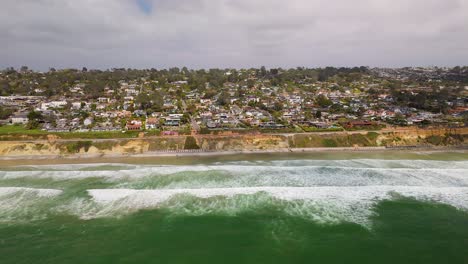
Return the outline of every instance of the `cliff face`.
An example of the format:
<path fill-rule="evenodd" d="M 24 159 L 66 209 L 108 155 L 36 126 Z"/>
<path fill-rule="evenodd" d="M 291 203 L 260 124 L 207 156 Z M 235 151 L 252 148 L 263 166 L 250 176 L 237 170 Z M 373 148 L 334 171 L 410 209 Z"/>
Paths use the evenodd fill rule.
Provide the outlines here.
<path fill-rule="evenodd" d="M 139 154 L 171 150 L 198 149 L 210 151 L 275 150 L 293 148 L 375 147 L 382 146 L 425 146 L 429 145 L 438 146 L 464 145 L 468 143 L 468 129 L 462 129 L 451 131 L 443 130 L 387 131 L 378 132 L 311 134 L 261 135 L 247 135 L 213 136 L 204 135 L 194 136 L 162 137 L 131 139 L 87 140 L 62 140 L 52 137 L 46 140 L 0 141 L 0 156 L 27 156 L 88 154 L 93 155 L 120 155 Z"/>

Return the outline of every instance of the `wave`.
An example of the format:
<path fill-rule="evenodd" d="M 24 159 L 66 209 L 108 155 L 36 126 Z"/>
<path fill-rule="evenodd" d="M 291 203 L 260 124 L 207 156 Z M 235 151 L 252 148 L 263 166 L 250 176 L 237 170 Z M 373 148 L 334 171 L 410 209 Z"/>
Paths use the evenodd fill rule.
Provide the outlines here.
<path fill-rule="evenodd" d="M 446 168 L 453 168 L 468 169 L 468 161 L 440 160 L 413 160 L 391 159 L 354 159 L 338 160 L 329 159 L 325 160 L 297 159 L 289 159 L 284 160 L 252 160 L 230 161 L 216 162 L 203 164 L 183 166 L 169 165 L 141 165 L 117 163 L 103 163 L 81 164 L 36 165 L 9 167 L 13 170 L 38 171 L 46 170 L 51 171 L 77 171 L 81 170 L 86 171 L 117 170 L 131 170 L 155 167 L 199 167 L 222 166 L 228 166 L 232 165 L 237 166 L 309 166 L 332 167 L 374 168 L 437 168 L 441 169 Z"/>
<path fill-rule="evenodd" d="M 243 161 L 178 166 L 107 164 L 52 165 L 19 167 L 0 171 L 0 185 L 45 188 L 0 188 L 0 221 L 42 219 L 50 214 L 65 214 L 87 219 L 122 216 L 144 209 L 157 208 L 170 211 L 170 215 L 237 214 L 273 210 L 323 223 L 333 223 L 345 221 L 353 222 L 368 226 L 375 205 L 381 201 L 401 196 L 427 201 L 447 204 L 463 210 L 468 210 L 468 161 L 390 160 L 356 159 L 352 160 L 291 160 Z"/>
<path fill-rule="evenodd" d="M 128 170 L 72 171 L 0 171 L 0 180 L 7 180 L 27 178 L 35 179 L 39 178 L 62 181 L 67 180 L 93 178 L 101 178 L 106 181 L 116 183 L 119 188 L 138 188 L 142 189 L 161 188 L 197 188 L 208 187 L 212 188 L 231 187 L 285 186 L 298 187 L 327 186 L 339 186 L 398 185 L 447 187 L 454 186 L 468 186 L 468 169 L 454 167 L 441 169 L 431 168 L 368 168 L 346 167 L 308 166 L 247 166 L 225 165 L 214 165 L 212 166 L 146 166 Z"/>
<path fill-rule="evenodd" d="M 381 201 L 404 197 L 412 198 L 421 201 L 447 204 L 462 210 L 468 210 L 468 187 L 446 187 L 440 188 L 430 187 L 388 186 L 360 186 L 356 187 L 263 187 L 229 188 L 176 189 L 143 190 L 129 189 L 87 189 L 88 197 L 81 197 L 66 195 L 60 190 L 46 189 L 16 188 L 0 188 L 0 221 L 31 221 L 44 219 L 50 215 L 64 214 L 73 215 L 85 220 L 109 217 L 120 217 L 137 212 L 144 209 L 155 209 L 164 210 L 173 216 L 188 215 L 193 216 L 206 215 L 210 214 L 232 216 L 249 213 L 270 212 L 281 212 L 289 216 L 298 217 L 323 224 L 334 224 L 344 222 L 352 222 L 371 228 L 371 218 L 374 213 L 373 209 Z"/>
<path fill-rule="evenodd" d="M 0 197 L 10 196 L 11 195 L 15 195 L 19 193 L 23 194 L 26 193 L 35 195 L 35 196 L 43 198 L 52 197 L 62 194 L 62 190 L 50 189 L 36 189 L 32 188 L 14 187 L 0 187 Z"/>
<path fill-rule="evenodd" d="M 364 187 L 308 187 L 304 188 L 278 187 L 234 188 L 200 189 L 146 190 L 122 189 L 103 189 L 87 190 L 92 199 L 93 205 L 87 204 L 83 199 L 74 201 L 69 208 L 69 213 L 74 213 L 85 219 L 101 217 L 117 216 L 135 212 L 142 209 L 157 208 L 167 209 L 176 214 L 200 215 L 207 214 L 222 214 L 233 215 L 241 213 L 258 211 L 259 208 L 270 207 L 276 207 L 289 215 L 301 217 L 322 223 L 353 222 L 364 225 L 369 225 L 369 218 L 373 213 L 372 209 L 380 201 L 392 199 L 401 196 L 412 198 L 422 201 L 436 202 L 450 205 L 463 210 L 468 210 L 468 188 L 464 187 L 435 188 L 427 187 L 388 186 L 368 186 Z"/>
<path fill-rule="evenodd" d="M 44 210 L 52 199 L 62 194 L 62 190 L 48 189 L 38 189 L 14 187 L 5 187 L 0 189 L 0 222 L 17 221 L 28 221 L 42 219 L 46 217 L 46 210 Z"/>

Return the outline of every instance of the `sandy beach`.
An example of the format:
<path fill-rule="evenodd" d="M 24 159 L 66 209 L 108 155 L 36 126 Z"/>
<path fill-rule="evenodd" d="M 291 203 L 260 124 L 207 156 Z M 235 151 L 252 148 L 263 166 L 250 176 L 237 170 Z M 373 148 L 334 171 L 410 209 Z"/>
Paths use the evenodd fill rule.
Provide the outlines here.
<path fill-rule="evenodd" d="M 90 163 L 127 163 L 141 163 L 158 161 L 165 162 L 177 159 L 194 159 L 201 158 L 210 159 L 220 157 L 234 157 L 246 155 L 276 155 L 280 156 L 287 155 L 299 155 L 303 154 L 320 155 L 329 155 L 331 156 L 339 154 L 348 155 L 367 155 L 367 153 L 375 153 L 375 155 L 383 155 L 387 156 L 395 153 L 399 155 L 403 153 L 451 153 L 468 154 L 468 148 L 464 146 L 452 147 L 401 147 L 397 148 L 375 147 L 348 147 L 326 148 L 299 148 L 281 149 L 259 150 L 241 150 L 219 151 L 189 150 L 167 151 L 157 151 L 135 154 L 124 154 L 120 153 L 106 154 L 83 154 L 61 155 L 8 155 L 0 156 L 0 166 L 48 164 L 67 164 Z"/>

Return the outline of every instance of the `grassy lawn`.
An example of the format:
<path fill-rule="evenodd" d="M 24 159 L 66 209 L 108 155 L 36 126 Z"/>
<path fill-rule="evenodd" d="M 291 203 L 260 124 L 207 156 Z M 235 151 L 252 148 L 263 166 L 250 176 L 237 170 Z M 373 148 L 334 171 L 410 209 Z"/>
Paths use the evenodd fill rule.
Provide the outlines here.
<path fill-rule="evenodd" d="M 108 132 L 80 132 L 58 133 L 50 133 L 48 134 L 53 134 L 58 136 L 63 139 L 102 139 L 123 138 L 136 138 L 141 131 L 128 131 L 124 133 L 120 131 L 110 131 Z"/>
<path fill-rule="evenodd" d="M 137 137 L 139 132 L 128 132 L 122 133 L 121 131 L 103 132 L 99 132 L 67 133 L 53 133 L 37 129 L 29 130 L 22 126 L 10 125 L 0 126 L 0 136 L 24 136 L 22 135 L 31 136 L 37 136 L 56 135 L 63 139 L 80 139 L 78 138 L 86 139 L 90 139 L 125 138 L 133 138 Z M 16 138 L 10 138 L 13 140 Z"/>
<path fill-rule="evenodd" d="M 19 135 L 17 134 L 24 135 L 46 135 L 49 134 L 45 131 L 44 131 L 37 129 L 30 130 L 25 128 L 26 127 L 15 125 L 6 125 L 4 126 L 0 126 L 0 135 Z"/>
<path fill-rule="evenodd" d="M 145 136 L 155 136 L 160 135 L 160 130 L 142 131 L 127 131 L 123 134 L 121 131 L 89 132 L 60 132 L 54 133 L 41 130 L 37 129 L 29 130 L 22 126 L 12 125 L 6 125 L 4 126 L 0 126 L 0 140 L 2 136 L 8 136 L 8 138 L 4 138 L 4 140 L 11 140 L 22 139 L 18 136 L 35 136 L 39 137 L 49 135 L 55 135 L 63 139 L 102 139 L 125 138 L 137 138 L 140 132 L 145 132 Z"/>
<path fill-rule="evenodd" d="M 301 128 L 306 132 L 340 132 L 345 130 L 342 128 L 325 128 L 325 129 L 313 127 L 308 127 L 302 126 Z"/>

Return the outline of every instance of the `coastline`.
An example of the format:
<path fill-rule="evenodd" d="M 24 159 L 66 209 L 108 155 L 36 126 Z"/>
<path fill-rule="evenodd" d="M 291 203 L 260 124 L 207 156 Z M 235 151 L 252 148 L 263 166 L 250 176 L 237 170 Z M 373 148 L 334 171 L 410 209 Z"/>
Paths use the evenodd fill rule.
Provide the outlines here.
<path fill-rule="evenodd" d="M 80 154 L 58 155 L 10 155 L 0 156 L 0 166 L 21 165 L 37 165 L 83 163 L 102 163 L 111 162 L 121 163 L 126 161 L 135 162 L 139 160 L 148 161 L 155 161 L 167 159 L 190 158 L 210 158 L 248 155 L 279 155 L 283 154 L 288 155 L 313 154 L 327 154 L 331 155 L 342 154 L 359 154 L 372 153 L 386 155 L 394 153 L 402 154 L 407 153 L 422 153 L 426 154 L 437 153 L 451 153 L 468 154 L 468 146 L 447 146 L 443 147 L 423 146 L 403 146 L 401 147 L 353 147 L 307 148 L 274 149 L 262 150 L 237 150 L 215 151 L 188 150 L 170 151 L 154 151 L 136 154 L 121 153 L 105 154 Z"/>

